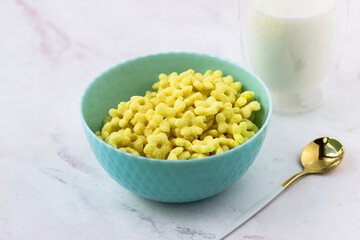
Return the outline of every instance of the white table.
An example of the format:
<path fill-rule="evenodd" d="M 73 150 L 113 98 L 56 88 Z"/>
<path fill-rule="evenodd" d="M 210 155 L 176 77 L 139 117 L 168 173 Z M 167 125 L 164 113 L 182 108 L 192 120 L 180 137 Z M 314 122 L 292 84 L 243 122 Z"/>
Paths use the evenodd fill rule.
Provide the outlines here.
<path fill-rule="evenodd" d="M 360 236 L 360 165 L 359 161 L 360 123 L 360 50 L 360 2 L 351 0 L 349 26 L 341 64 L 329 83 L 329 95 L 326 103 L 316 110 L 302 115 L 290 116 L 273 115 L 267 138 L 255 162 L 244 176 L 225 192 L 206 200 L 188 204 L 163 204 L 139 198 L 126 190 L 109 177 L 101 167 L 89 147 L 80 124 L 79 103 L 83 90 L 90 81 L 102 71 L 121 61 L 141 55 L 171 51 L 193 51 L 207 53 L 240 61 L 240 52 L 237 19 L 237 4 L 236 0 L 216 1 L 129 1 L 58 1 L 2 0 L 0 4 L 0 123 L 1 127 L 0 150 L 0 239 L 212 239 L 250 206 L 295 173 L 301 170 L 298 159 L 302 148 L 312 139 L 322 136 L 334 136 L 344 143 L 346 154 L 345 159 L 336 171 L 320 176 L 308 176 L 297 182 L 271 204 L 233 234 L 227 239 L 258 240 L 336 240 L 340 239 L 357 240 Z"/>

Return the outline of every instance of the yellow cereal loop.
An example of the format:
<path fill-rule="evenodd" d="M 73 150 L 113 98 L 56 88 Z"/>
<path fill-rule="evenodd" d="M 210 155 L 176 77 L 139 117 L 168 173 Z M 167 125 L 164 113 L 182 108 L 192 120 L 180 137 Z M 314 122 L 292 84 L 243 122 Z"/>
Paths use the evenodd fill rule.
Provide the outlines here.
<path fill-rule="evenodd" d="M 159 127 L 163 133 L 164 131 L 165 133 L 170 132 L 170 125 L 168 121 L 162 121 L 159 126 Z"/>
<path fill-rule="evenodd" d="M 133 128 L 135 133 L 140 135 L 141 134 L 143 133 L 148 122 L 144 113 L 138 112 L 137 112 L 132 120 L 130 121 L 133 126 L 134 124 L 134 128 Z"/>
<path fill-rule="evenodd" d="M 233 139 L 232 139 L 225 137 L 219 137 L 218 142 L 219 140 L 220 145 L 225 145 L 229 147 L 229 148 L 233 148 L 239 145 L 239 143 Z"/>
<path fill-rule="evenodd" d="M 158 90 L 160 91 L 170 86 L 170 84 L 168 80 L 168 78 L 164 79 L 166 78 L 162 79 L 159 81 L 159 88 Z"/>
<path fill-rule="evenodd" d="M 129 145 L 130 143 L 131 134 L 130 129 L 125 129 L 127 130 L 119 130 L 121 131 L 111 133 L 106 139 L 106 142 L 112 146 L 116 148 L 123 147 Z"/>
<path fill-rule="evenodd" d="M 235 114 L 239 114 L 240 112 L 240 108 L 238 107 L 233 107 L 233 110 Z"/>
<path fill-rule="evenodd" d="M 214 138 L 210 136 L 206 136 L 202 141 L 196 139 L 191 143 L 193 144 L 191 148 L 192 151 L 198 153 L 209 153 L 214 151 L 219 145 L 219 140 L 218 138 L 212 139 Z"/>
<path fill-rule="evenodd" d="M 167 155 L 172 149 L 172 145 L 167 136 L 165 133 L 158 133 L 160 134 L 149 135 L 147 138 L 147 142 L 148 142 L 145 146 L 143 150 L 145 154 L 146 157 L 161 159 L 165 159 Z"/>
<path fill-rule="evenodd" d="M 216 130 L 215 129 L 211 129 L 208 131 L 210 136 L 214 137 L 214 138 L 219 136 L 220 133 Z"/>
<path fill-rule="evenodd" d="M 218 102 L 213 96 L 209 97 L 204 101 L 200 100 L 198 100 L 194 102 L 195 106 L 194 112 L 198 115 L 208 116 L 211 115 L 215 115 L 223 106 L 222 102 Z"/>
<path fill-rule="evenodd" d="M 222 80 L 226 85 L 230 85 L 230 87 L 233 82 L 234 81 L 232 76 L 228 75 L 228 76 L 222 78 Z"/>
<path fill-rule="evenodd" d="M 130 147 L 123 147 L 119 148 L 119 149 L 125 152 L 139 156 L 140 156 L 140 153 L 134 149 Z"/>
<path fill-rule="evenodd" d="M 184 86 L 183 88 L 182 86 L 183 95 L 187 97 L 192 94 L 193 94 L 193 86 Z"/>
<path fill-rule="evenodd" d="M 181 79 L 179 76 L 175 76 L 175 75 L 172 76 L 170 75 L 168 80 L 170 84 L 171 87 L 179 88 L 179 83 Z"/>
<path fill-rule="evenodd" d="M 197 92 L 195 93 L 189 97 L 184 100 L 184 103 L 187 105 L 185 106 L 189 106 L 193 105 L 196 100 L 202 100 L 203 98 L 201 93 L 199 92 Z"/>
<path fill-rule="evenodd" d="M 134 96 L 130 98 L 130 103 L 129 107 L 134 111 L 132 112 L 142 112 L 144 113 L 149 109 L 153 107 L 151 103 L 151 102 L 148 101 L 147 102 L 145 97 L 138 96 Z"/>
<path fill-rule="evenodd" d="M 260 106 L 259 102 L 255 101 L 253 101 L 251 102 L 240 109 L 240 112 L 244 119 L 245 118 L 249 118 L 251 115 L 253 111 L 257 111 L 260 110 Z"/>
<path fill-rule="evenodd" d="M 242 135 L 246 130 L 246 126 L 242 125 L 242 126 L 235 124 L 233 124 L 232 128 L 232 132 L 234 140 L 240 144 L 242 144 L 245 140 L 244 136 Z"/>
<path fill-rule="evenodd" d="M 181 80 L 179 84 L 180 88 L 182 89 L 187 86 L 190 86 L 191 82 L 190 78 L 189 77 L 185 77 L 182 79 Z"/>
<path fill-rule="evenodd" d="M 103 126 L 104 125 L 108 122 L 110 122 L 112 118 L 108 116 L 106 117 L 105 118 L 103 122 Z"/>
<path fill-rule="evenodd" d="M 164 93 L 162 91 L 158 93 L 155 98 L 156 105 L 162 103 L 164 103 L 166 99 L 168 96 Z"/>
<path fill-rule="evenodd" d="M 160 82 L 162 80 L 167 80 L 168 78 L 168 76 L 167 75 L 162 73 L 163 74 L 159 74 L 159 78 Z"/>
<path fill-rule="evenodd" d="M 203 89 L 203 85 L 201 81 L 197 80 L 196 79 L 193 83 L 193 86 L 198 90 L 202 90 Z"/>
<path fill-rule="evenodd" d="M 155 90 L 159 89 L 160 86 L 160 82 L 157 82 L 153 84 L 152 88 Z"/>
<path fill-rule="evenodd" d="M 176 128 L 175 121 L 176 123 L 176 118 L 174 117 L 169 117 L 165 119 L 169 122 L 170 127 L 172 130 Z"/>
<path fill-rule="evenodd" d="M 177 147 L 172 150 L 170 152 L 167 159 L 170 160 L 178 160 L 180 155 L 183 151 L 184 149 L 181 147 Z"/>
<path fill-rule="evenodd" d="M 117 117 L 113 117 L 109 122 L 105 123 L 102 129 L 101 134 L 102 138 L 105 139 L 112 133 L 117 131 L 120 130 L 119 121 L 120 119 Z"/>
<path fill-rule="evenodd" d="M 180 74 L 179 73 L 179 77 L 183 78 L 186 77 L 193 75 L 195 74 L 193 73 L 195 73 L 193 69 L 190 69 L 186 71 Z"/>
<path fill-rule="evenodd" d="M 222 148 L 224 152 L 230 150 L 230 148 L 226 145 L 221 145 Z"/>
<path fill-rule="evenodd" d="M 118 113 L 121 117 L 128 108 L 127 103 L 128 102 L 122 102 L 120 103 L 119 103 L 117 108 L 118 112 Z"/>
<path fill-rule="evenodd" d="M 143 133 L 145 137 L 147 137 L 153 133 L 154 129 L 155 128 L 153 128 L 149 125 L 145 127 L 144 132 L 145 133 Z"/>
<path fill-rule="evenodd" d="M 242 135 L 247 139 L 251 138 L 258 130 L 257 126 L 250 121 L 246 119 L 245 120 L 241 122 L 239 126 L 240 126 Z"/>
<path fill-rule="evenodd" d="M 253 122 L 247 119 L 243 119 L 245 120 L 243 121 L 247 123 L 247 129 L 251 131 L 254 131 L 256 133 L 259 129 Z"/>
<path fill-rule="evenodd" d="M 186 104 L 184 102 L 184 98 L 180 96 L 179 99 L 178 97 L 174 104 L 174 108 L 176 112 L 176 113 L 180 113 L 183 112 L 186 107 Z"/>
<path fill-rule="evenodd" d="M 182 90 L 178 89 L 174 91 L 173 92 L 172 94 L 175 99 L 176 102 L 176 99 L 183 96 L 184 95 Z"/>
<path fill-rule="evenodd" d="M 212 83 L 208 80 L 204 80 L 203 85 L 203 89 L 206 90 L 214 90 L 215 88 L 214 84 Z"/>
<path fill-rule="evenodd" d="M 206 137 L 209 136 L 213 136 L 211 137 L 215 138 L 219 137 L 220 132 L 219 134 L 218 130 L 214 129 L 211 129 L 206 131 L 200 136 L 200 140 L 202 140 Z"/>
<path fill-rule="evenodd" d="M 157 128 L 158 127 L 159 127 L 162 122 L 164 118 L 163 116 L 157 113 L 156 112 L 153 116 L 152 114 L 151 120 L 149 122 L 148 126 L 152 128 L 153 129 Z"/>
<path fill-rule="evenodd" d="M 171 72 L 173 73 L 169 74 L 169 77 L 176 76 L 177 76 L 179 75 L 175 72 Z"/>
<path fill-rule="evenodd" d="M 204 73 L 204 77 L 209 76 L 210 76 L 214 73 L 213 72 L 212 70 L 208 70 Z"/>
<path fill-rule="evenodd" d="M 191 154 L 189 151 L 183 151 L 178 157 L 179 160 L 185 160 L 190 158 Z"/>
<path fill-rule="evenodd" d="M 180 118 L 182 119 L 177 119 L 175 122 L 176 127 L 181 129 L 180 132 L 181 135 L 186 137 L 189 136 L 197 136 L 201 134 L 207 127 L 205 120 L 206 118 L 203 116 L 195 116 L 193 112 L 192 111 L 188 111 L 184 113 L 184 115 Z"/>
<path fill-rule="evenodd" d="M 235 107 L 241 108 L 242 107 L 253 100 L 254 98 L 254 92 L 250 91 L 246 91 L 242 93 L 241 93 L 239 98 L 237 99 L 235 103 Z"/>
<path fill-rule="evenodd" d="M 127 126 L 129 122 L 133 116 L 133 110 L 131 109 L 127 109 L 124 113 L 122 118 L 119 121 L 119 126 L 122 128 L 128 127 Z"/>
<path fill-rule="evenodd" d="M 231 103 L 231 104 L 235 103 L 236 97 L 236 93 L 237 93 L 234 89 L 227 85 L 221 82 L 217 82 L 219 83 L 216 83 L 216 89 L 211 92 L 211 96 L 212 96 L 217 100 L 223 103 L 223 104 L 227 103 Z"/>
<path fill-rule="evenodd" d="M 222 153 L 243 143 L 252 137 L 258 131 L 258 127 L 252 122 L 255 117 L 254 113 L 261 108 L 260 104 L 254 100 L 254 92 L 250 91 L 241 92 L 241 82 L 237 81 L 230 75 L 225 75 L 219 70 L 208 70 L 203 74 L 190 69 L 179 74 L 174 72 L 167 75 L 163 73 L 159 74 L 158 79 L 152 86 L 155 91 L 146 91 L 145 96 L 133 96 L 127 101 L 120 102 L 117 107 L 109 110 L 109 115 L 105 118 L 101 131 L 94 132 L 99 138 L 112 146 L 121 150 L 135 155 L 161 159 L 180 160 L 200 158 Z"/>
<path fill-rule="evenodd" d="M 221 147 L 220 145 L 217 149 L 216 147 L 215 154 L 219 154 L 224 152 L 224 151 Z"/>
<path fill-rule="evenodd" d="M 176 99 L 174 96 L 169 96 L 165 99 L 164 103 L 169 107 L 173 107 L 175 103 Z"/>
<path fill-rule="evenodd" d="M 168 87 L 162 90 L 162 94 L 163 93 L 168 96 L 171 96 L 175 90 L 176 90 L 178 89 L 172 86 L 170 87 Z"/>
<path fill-rule="evenodd" d="M 169 106 L 164 103 L 161 103 L 155 107 L 155 113 L 162 115 L 160 116 L 169 117 L 174 117 L 176 114 L 176 110 L 174 108 L 170 108 Z"/>
<path fill-rule="evenodd" d="M 245 141 L 249 140 L 249 139 L 255 135 L 255 132 L 251 131 L 248 131 L 246 136 L 245 137 Z"/>
<path fill-rule="evenodd" d="M 150 122 L 155 114 L 155 111 L 152 109 L 148 109 L 145 114 L 146 119 L 149 123 Z"/>
<path fill-rule="evenodd" d="M 226 106 L 225 106 L 221 112 L 216 115 L 216 120 L 219 132 L 222 133 L 230 132 L 232 127 L 232 124 L 235 123 L 240 123 L 241 119 L 242 121 L 242 116 L 239 114 L 235 114 L 232 107 Z"/>
<path fill-rule="evenodd" d="M 237 93 L 241 91 L 241 88 L 242 86 L 240 82 L 235 82 L 230 85 Z"/>
<path fill-rule="evenodd" d="M 207 126 L 207 129 L 210 129 L 213 125 L 215 120 L 213 118 L 205 122 Z"/>
<path fill-rule="evenodd" d="M 152 135 L 156 135 L 162 133 L 163 133 L 163 132 L 160 127 L 156 128 L 152 133 Z"/>
<path fill-rule="evenodd" d="M 209 156 L 208 155 L 200 153 L 193 153 L 190 158 L 192 159 L 196 159 L 201 158 Z"/>
<path fill-rule="evenodd" d="M 222 71 L 218 70 L 217 70 L 213 72 L 212 76 L 215 78 L 221 78 L 222 76 Z"/>
<path fill-rule="evenodd" d="M 150 102 L 152 105 L 153 106 L 157 105 L 156 104 L 156 93 L 154 92 L 147 91 L 144 98 L 146 102 Z"/>
<path fill-rule="evenodd" d="M 120 114 L 119 113 L 117 109 L 110 109 L 109 112 L 109 114 L 111 118 L 118 117 L 119 117 Z"/>
<path fill-rule="evenodd" d="M 146 137 L 142 135 L 133 134 L 131 138 L 132 144 L 131 143 L 132 148 L 136 150 L 137 152 L 141 153 L 143 152 L 143 148 L 146 143 Z"/>
<path fill-rule="evenodd" d="M 95 134 L 97 136 L 102 140 L 104 140 L 101 135 L 100 131 L 96 131 Z"/>
<path fill-rule="evenodd" d="M 183 138 L 175 138 L 170 141 L 174 144 L 173 145 L 177 146 L 182 147 L 188 150 L 191 150 L 192 143 L 189 141 Z"/>

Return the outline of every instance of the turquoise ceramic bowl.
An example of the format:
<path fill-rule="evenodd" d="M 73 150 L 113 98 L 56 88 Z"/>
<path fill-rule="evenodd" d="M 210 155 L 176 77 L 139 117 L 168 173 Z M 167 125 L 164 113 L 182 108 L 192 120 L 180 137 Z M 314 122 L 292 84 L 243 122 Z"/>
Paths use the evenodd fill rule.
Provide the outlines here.
<path fill-rule="evenodd" d="M 90 145 L 99 162 L 109 175 L 121 185 L 137 195 L 150 199 L 163 202 L 189 202 L 206 198 L 221 192 L 230 186 L 245 173 L 256 157 L 263 143 L 267 130 L 272 110 L 271 98 L 268 90 L 264 83 L 255 75 L 236 63 L 217 57 L 193 53 L 165 53 L 136 58 L 119 64 L 97 77 L 88 87 L 83 96 L 81 104 L 81 114 L 83 127 Z M 199 159 L 173 161 L 154 159 L 132 155 L 116 149 L 99 139 L 93 132 L 101 129 L 103 121 L 107 115 L 109 109 L 117 106 L 120 101 L 128 101 L 132 95 L 144 95 L 146 90 L 150 90 L 153 83 L 157 80 L 160 73 L 182 72 L 190 68 L 203 73 L 209 69 L 214 70 L 218 69 L 223 71 L 224 75 L 232 75 L 236 81 L 242 81 L 243 90 L 251 90 L 255 92 L 255 98 L 262 104 L 262 109 L 256 113 L 256 125 L 261 128 L 256 135 L 242 145 L 221 154 Z"/>

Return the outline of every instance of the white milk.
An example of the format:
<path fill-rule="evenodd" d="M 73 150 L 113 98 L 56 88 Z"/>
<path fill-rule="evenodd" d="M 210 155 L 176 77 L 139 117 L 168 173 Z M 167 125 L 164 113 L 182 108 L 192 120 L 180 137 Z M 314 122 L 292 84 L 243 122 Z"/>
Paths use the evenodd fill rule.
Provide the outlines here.
<path fill-rule="evenodd" d="M 280 94 L 295 94 L 314 90 L 326 76 L 330 69 L 335 51 L 338 32 L 339 12 L 338 5 L 336 0 L 250 0 L 248 6 L 246 18 L 247 24 L 247 30 L 246 35 L 248 47 L 249 59 L 254 72 L 262 78 L 273 93 Z"/>

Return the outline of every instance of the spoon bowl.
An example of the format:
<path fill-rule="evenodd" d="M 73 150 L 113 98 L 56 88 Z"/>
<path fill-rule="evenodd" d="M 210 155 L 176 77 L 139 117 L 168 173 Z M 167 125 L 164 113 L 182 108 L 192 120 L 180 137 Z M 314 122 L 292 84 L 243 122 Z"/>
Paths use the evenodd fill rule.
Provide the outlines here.
<path fill-rule="evenodd" d="M 304 171 L 307 171 L 309 173 L 324 173 L 329 171 L 333 169 L 339 165 L 342 160 L 344 156 L 344 149 L 342 145 L 339 141 L 334 138 L 328 137 L 322 137 L 324 138 L 319 138 L 308 144 L 304 149 L 301 155 L 301 162 L 304 168 Z"/>
<path fill-rule="evenodd" d="M 282 186 L 286 188 L 297 179 L 302 176 L 308 174 L 319 174 L 328 172 L 334 169 L 340 164 L 344 157 L 344 147 L 337 139 L 329 137 L 323 137 L 315 140 L 308 144 L 303 150 L 301 156 L 301 162 L 304 168 L 303 171 L 295 175 L 283 183 Z"/>

